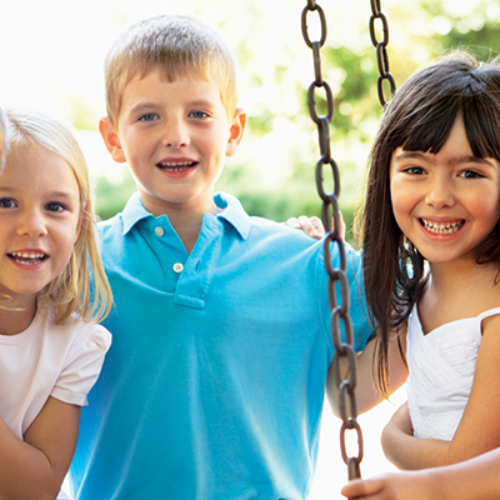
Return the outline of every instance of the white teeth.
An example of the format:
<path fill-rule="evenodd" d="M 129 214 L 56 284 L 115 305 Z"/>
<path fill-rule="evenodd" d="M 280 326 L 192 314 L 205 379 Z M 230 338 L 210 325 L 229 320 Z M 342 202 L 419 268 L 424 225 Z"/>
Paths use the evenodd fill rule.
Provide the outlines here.
<path fill-rule="evenodd" d="M 445 223 L 441 224 L 434 221 L 429 221 L 424 219 L 420 219 L 425 229 L 435 234 L 451 234 L 456 232 L 460 230 L 464 225 L 465 221 L 461 221 L 452 223 Z"/>
<path fill-rule="evenodd" d="M 24 261 L 19 259 L 15 259 L 16 262 L 21 264 L 24 265 L 34 265 L 39 263 L 43 261 L 39 260 L 34 261 Z"/>
<path fill-rule="evenodd" d="M 24 253 L 18 252 L 12 252 L 11 255 L 15 257 L 19 257 L 33 259 L 40 259 L 46 256 L 45 255 L 44 253 L 30 253 L 22 252 Z"/>
<path fill-rule="evenodd" d="M 39 264 L 41 262 L 46 258 L 46 254 L 42 253 L 38 253 L 32 252 L 34 253 L 22 252 L 13 252 L 8 255 L 13 257 L 16 262 L 22 265 L 27 265 L 27 266 Z"/>
<path fill-rule="evenodd" d="M 190 162 L 186 162 L 178 163 L 180 162 L 170 163 L 171 162 L 159 163 L 158 165 L 162 167 L 163 168 L 167 168 L 172 171 L 180 171 L 184 170 L 193 166 L 195 162 L 189 161 Z"/>

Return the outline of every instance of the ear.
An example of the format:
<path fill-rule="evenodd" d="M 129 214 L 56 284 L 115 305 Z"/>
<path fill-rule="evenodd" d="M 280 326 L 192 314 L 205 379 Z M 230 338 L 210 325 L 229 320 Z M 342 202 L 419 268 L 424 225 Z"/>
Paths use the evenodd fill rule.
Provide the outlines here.
<path fill-rule="evenodd" d="M 109 117 L 105 116 L 99 120 L 99 130 L 100 132 L 106 147 L 115 162 L 120 163 L 125 163 L 126 161 L 125 155 L 122 148 L 117 130 L 111 122 Z"/>
<path fill-rule="evenodd" d="M 226 156 L 228 157 L 232 156 L 237 152 L 238 146 L 241 141 L 245 129 L 247 118 L 246 112 L 242 108 L 237 108 L 232 119 L 229 130 L 230 134 L 226 148 Z"/>

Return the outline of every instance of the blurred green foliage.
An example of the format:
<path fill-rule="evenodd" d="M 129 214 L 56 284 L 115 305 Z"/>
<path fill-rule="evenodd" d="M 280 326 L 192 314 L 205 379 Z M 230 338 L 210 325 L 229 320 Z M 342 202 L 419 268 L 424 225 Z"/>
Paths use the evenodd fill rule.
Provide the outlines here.
<path fill-rule="evenodd" d="M 231 28 L 236 55 L 239 61 L 243 91 L 249 95 L 250 108 L 246 136 L 235 161 L 229 163 L 216 189 L 229 191 L 238 196 L 249 213 L 280 221 L 298 215 L 320 215 L 321 204 L 315 190 L 314 169 L 319 156 L 315 126 L 309 118 L 306 101 L 308 84 L 313 80 L 312 53 L 305 45 L 298 29 L 274 57 L 271 70 L 257 59 L 254 48 L 255 40 L 265 36 L 265 9 L 251 8 L 235 29 L 235 20 L 220 18 L 221 31 Z M 351 17 L 357 23 L 346 27 L 333 6 L 328 14 L 329 37 L 322 51 L 322 72 L 334 91 L 336 110 L 331 129 L 332 151 L 341 169 L 342 189 L 340 203 L 348 229 L 352 223 L 354 206 L 362 200 L 360 187 L 370 142 L 382 113 L 375 88 L 378 74 L 375 51 L 368 34 L 369 9 L 365 10 L 363 16 Z M 383 10 L 388 19 L 391 37 L 387 48 L 392 72 L 399 86 L 415 70 L 452 48 L 468 48 L 485 60 L 500 54 L 500 8 L 496 0 L 472 0 L 465 7 L 449 0 L 416 0 L 412 2 L 383 2 Z M 121 209 L 135 187 L 131 176 L 124 176 L 124 180 L 115 185 L 102 176 L 97 182 L 97 210 L 101 218 L 106 219 Z M 86 128 L 90 120 L 88 110 L 78 102 L 72 102 L 76 125 Z M 252 153 L 267 141 L 268 151 L 257 159 Z M 319 109 L 323 98 L 318 90 L 317 100 Z M 275 48 L 271 42 L 266 48 L 268 52 Z M 276 21 L 266 20 L 270 27 Z M 289 0 L 290 9 L 296 3 Z M 280 31 L 281 24 L 273 29 Z"/>

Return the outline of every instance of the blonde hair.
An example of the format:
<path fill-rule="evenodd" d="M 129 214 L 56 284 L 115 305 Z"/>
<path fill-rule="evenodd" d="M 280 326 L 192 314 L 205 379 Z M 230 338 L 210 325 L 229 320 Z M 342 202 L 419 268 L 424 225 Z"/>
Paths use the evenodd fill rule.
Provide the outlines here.
<path fill-rule="evenodd" d="M 40 298 L 49 299 L 55 307 L 54 319 L 57 324 L 63 324 L 74 311 L 84 321 L 102 321 L 109 313 L 112 306 L 112 293 L 100 257 L 97 241 L 95 217 L 87 163 L 70 124 L 61 119 L 32 110 L 6 109 L 6 120 L 10 150 L 19 147 L 37 145 L 55 153 L 68 163 L 74 174 L 79 187 L 80 201 L 80 233 L 76 242 L 69 262 L 63 271 L 38 294 Z"/>
<path fill-rule="evenodd" d="M 0 173 L 4 165 L 8 149 L 7 131 L 6 130 L 7 127 L 5 119 L 5 115 L 2 109 L 0 107 Z"/>
<path fill-rule="evenodd" d="M 237 105 L 236 72 L 235 58 L 226 44 L 212 29 L 189 17 L 163 15 L 150 18 L 133 25 L 118 38 L 109 51 L 105 63 L 105 78 L 107 114 L 112 124 L 116 126 L 121 107 L 121 99 L 124 88 L 137 75 L 141 78 L 154 69 L 159 69 L 166 80 L 172 82 L 178 76 L 183 76 L 193 71 L 200 77 L 207 80 L 212 76 L 219 86 L 221 101 L 228 115 L 232 117 Z"/>

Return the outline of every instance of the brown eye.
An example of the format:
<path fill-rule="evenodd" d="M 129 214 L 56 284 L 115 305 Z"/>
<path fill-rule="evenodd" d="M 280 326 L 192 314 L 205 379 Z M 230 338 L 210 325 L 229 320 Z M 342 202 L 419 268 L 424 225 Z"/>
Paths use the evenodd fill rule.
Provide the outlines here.
<path fill-rule="evenodd" d="M 66 208 L 65 206 L 60 203 L 56 202 L 51 202 L 45 205 L 45 209 L 52 212 L 61 212 L 65 210 Z"/>
<path fill-rule="evenodd" d="M 405 172 L 411 175 L 421 175 L 425 174 L 425 172 L 423 168 L 413 166 L 415 167 L 410 167 L 405 169 L 404 172 Z"/>
<path fill-rule="evenodd" d="M 461 172 L 460 176 L 464 178 L 471 179 L 484 177 L 484 176 L 477 172 L 472 170 L 463 170 L 465 171 Z"/>
<path fill-rule="evenodd" d="M 1 198 L 0 201 L 0 208 L 14 208 L 16 205 L 14 201 L 12 199 L 8 198 Z"/>

